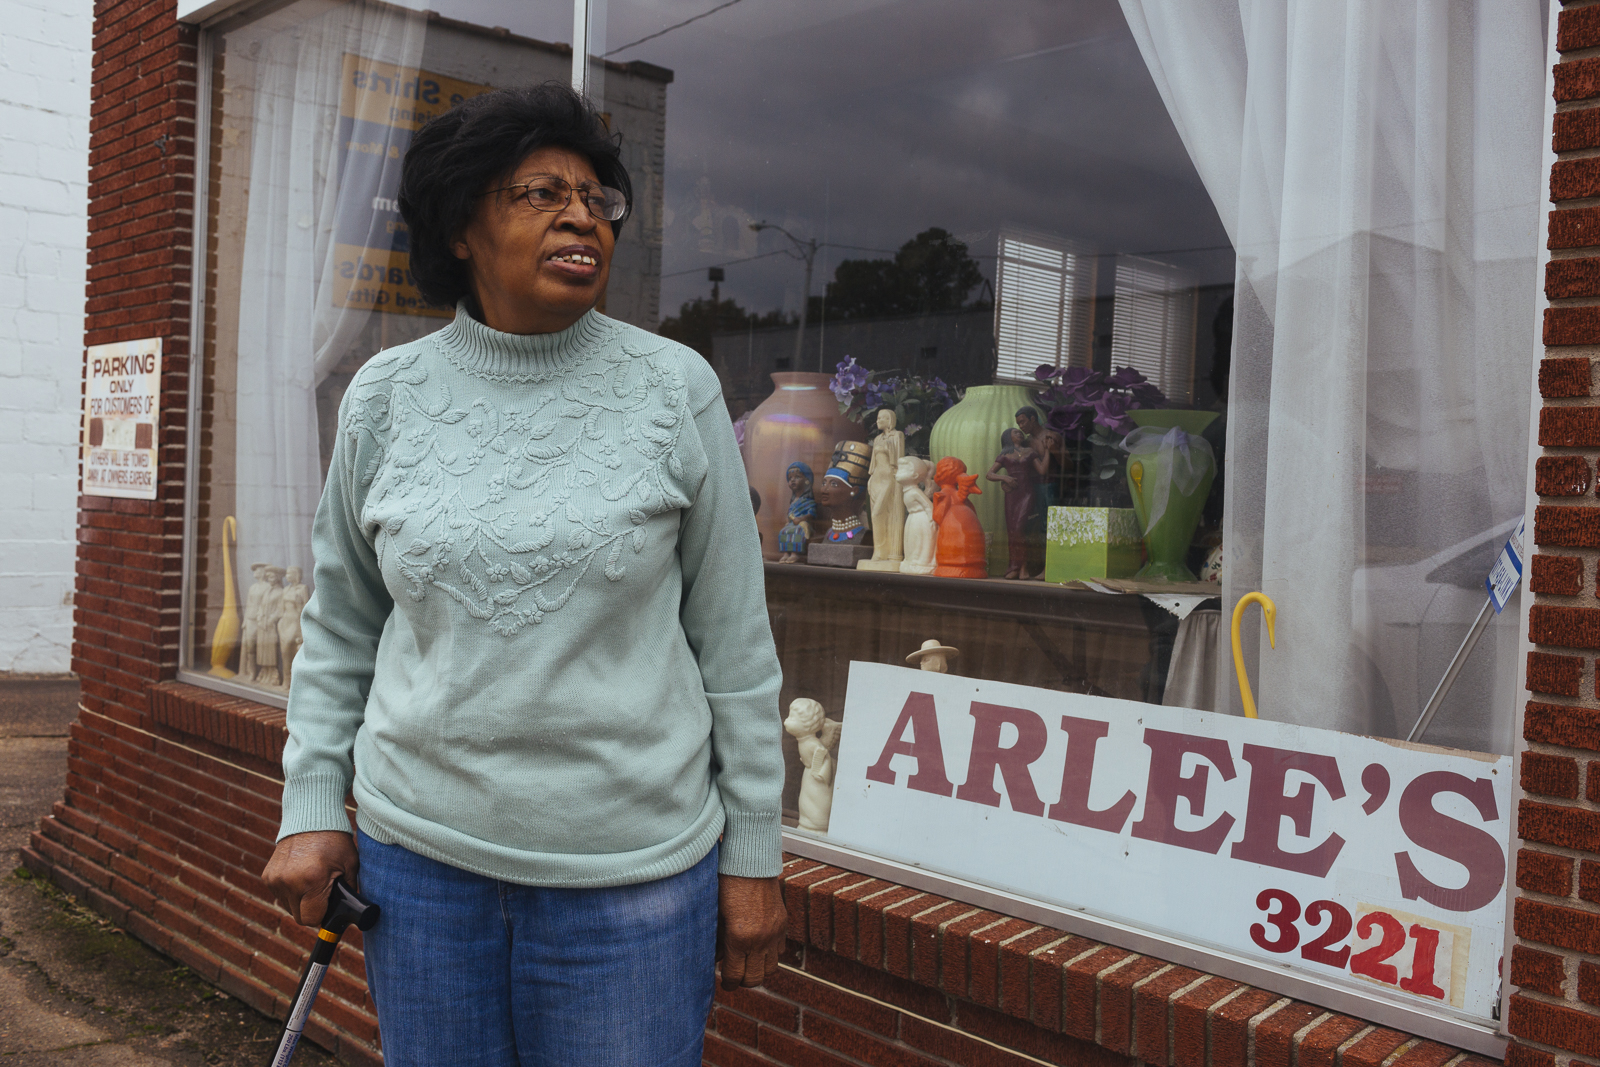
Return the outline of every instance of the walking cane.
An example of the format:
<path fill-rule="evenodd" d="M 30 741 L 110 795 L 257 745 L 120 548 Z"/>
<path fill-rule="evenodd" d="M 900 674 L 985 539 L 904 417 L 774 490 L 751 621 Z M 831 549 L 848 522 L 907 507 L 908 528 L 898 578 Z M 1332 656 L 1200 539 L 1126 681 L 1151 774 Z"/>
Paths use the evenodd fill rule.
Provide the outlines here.
<path fill-rule="evenodd" d="M 380 917 L 380 908 L 349 888 L 342 878 L 335 878 L 330 891 L 329 904 L 318 933 L 318 940 L 299 983 L 284 1029 L 270 1067 L 287 1067 L 297 1045 L 327 969 L 344 932 L 353 922 L 362 932 L 371 929 Z"/>

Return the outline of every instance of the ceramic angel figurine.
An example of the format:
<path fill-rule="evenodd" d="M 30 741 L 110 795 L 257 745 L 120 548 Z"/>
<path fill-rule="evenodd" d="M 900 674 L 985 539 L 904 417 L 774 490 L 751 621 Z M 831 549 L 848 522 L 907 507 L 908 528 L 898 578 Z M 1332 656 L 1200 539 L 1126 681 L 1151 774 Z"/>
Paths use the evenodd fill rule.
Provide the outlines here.
<path fill-rule="evenodd" d="M 835 766 L 835 760 L 830 750 L 836 747 L 842 732 L 842 722 L 826 718 L 824 708 L 818 701 L 801 697 L 792 702 L 783 728 L 796 739 L 803 770 L 798 801 L 800 829 L 816 832 L 827 832 L 831 811 Z"/>
<path fill-rule="evenodd" d="M 246 593 L 245 604 L 241 629 L 240 660 L 238 675 L 247 681 L 254 681 L 257 673 L 257 644 L 260 631 L 262 603 L 269 587 L 262 576 L 268 565 L 264 563 L 251 564 L 251 571 L 254 579 Z"/>
<path fill-rule="evenodd" d="M 1046 467 L 1046 456 L 1028 446 L 1028 440 L 1020 430 L 1008 429 L 1001 434 L 1002 450 L 986 474 L 988 480 L 1002 483 L 1004 490 L 1004 510 L 1008 541 L 1008 566 L 1004 578 L 1028 580 L 1028 569 L 1044 539 L 1040 492 Z"/>
<path fill-rule="evenodd" d="M 802 563 L 808 541 L 812 538 L 814 524 L 818 516 L 818 506 L 813 494 L 814 473 L 808 464 L 797 461 L 789 465 L 786 472 L 786 480 L 792 495 L 792 501 L 787 513 L 787 523 L 778 531 L 779 563 Z"/>
<path fill-rule="evenodd" d="M 283 675 L 283 685 L 288 688 L 292 680 L 292 661 L 303 643 L 301 623 L 301 614 L 310 596 L 309 588 L 302 582 L 303 573 L 300 567 L 288 567 L 285 573 L 285 582 L 281 599 L 281 607 L 277 625 L 278 653 Z"/>
<path fill-rule="evenodd" d="M 903 529 L 906 513 L 901 491 L 897 487 L 897 467 L 905 452 L 905 434 L 896 428 L 896 416 L 892 409 L 882 408 L 877 415 L 878 436 L 873 440 L 867 486 L 874 546 L 872 558 L 858 562 L 857 569 L 894 572 L 901 570 Z"/>
<path fill-rule="evenodd" d="M 934 472 L 934 479 L 939 488 L 933 499 L 933 517 L 939 528 L 936 543 L 937 562 L 934 573 L 942 577 L 987 578 L 986 547 L 981 522 L 967 497 L 982 494 L 976 485 L 977 475 L 967 474 L 964 462 L 958 458 L 947 456 L 939 461 Z"/>
<path fill-rule="evenodd" d="M 913 456 L 904 456 L 899 460 L 896 470 L 896 481 L 901 489 L 905 512 L 903 539 L 903 557 L 900 567 L 900 573 L 932 574 L 935 564 L 935 549 L 937 530 L 932 517 L 932 504 L 924 488 L 933 466 L 928 460 Z"/>

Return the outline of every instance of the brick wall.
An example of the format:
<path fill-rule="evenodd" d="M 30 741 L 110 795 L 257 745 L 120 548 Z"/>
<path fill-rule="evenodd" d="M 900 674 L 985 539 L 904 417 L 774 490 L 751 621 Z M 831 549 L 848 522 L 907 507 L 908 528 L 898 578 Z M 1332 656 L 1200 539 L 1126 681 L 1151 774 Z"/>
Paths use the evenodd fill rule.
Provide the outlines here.
<path fill-rule="evenodd" d="M 1553 1067 L 1600 1056 L 1600 805 L 1600 674 L 1595 668 L 1595 652 L 1600 649 L 1600 613 L 1596 569 L 1600 562 L 1600 501 L 1596 501 L 1595 461 L 1600 455 L 1600 406 L 1595 398 L 1593 357 L 1600 352 L 1600 3 L 1572 1 L 1560 12 L 1555 77 L 1554 167 L 1550 176 L 1549 263 L 1546 274 L 1545 354 L 1539 369 L 1540 410 L 1535 474 L 1534 554 L 1529 574 L 1529 637 L 1536 646 L 1526 662 L 1525 686 L 1533 696 L 1526 704 L 1520 778 L 1525 797 L 1518 811 L 1519 847 L 1509 981 L 1513 987 L 1507 1024 L 1514 1040 L 1506 1060 L 1517 1067 Z"/>
<path fill-rule="evenodd" d="M 0 285 L 0 497 L 6 504 L 0 511 L 0 672 L 65 672 L 69 666 L 79 399 L 84 303 L 91 16 L 89 0 L 0 0 Z"/>
<path fill-rule="evenodd" d="M 273 907 L 259 879 L 278 822 L 282 713 L 177 682 L 194 160 L 195 34 L 173 22 L 173 0 L 123 0 L 96 6 L 90 154 L 88 344 L 158 335 L 165 340 L 160 496 L 154 503 L 80 497 L 73 666 L 83 678 L 83 711 L 73 729 L 66 794 L 23 853 L 28 865 L 258 1009 L 281 1016 L 310 939 Z M 783 1064 L 805 1067 L 1151 1063 L 1184 1067 L 1472 1067 L 1481 1059 L 1263 990 L 809 860 L 792 859 L 783 876 L 792 925 L 784 971 L 767 991 L 720 994 L 708 1024 L 706 1062 L 724 1067 Z M 1599 246 L 1600 200 L 1565 205 L 1551 231 L 1563 245 L 1552 270 L 1551 355 L 1541 380 L 1547 403 L 1539 484 L 1547 499 L 1535 522 L 1534 629 L 1543 643 L 1528 676 L 1545 690 L 1529 708 L 1523 825 L 1529 839 L 1518 866 L 1520 943 L 1511 960 L 1515 1067 L 1553 1067 L 1571 1051 L 1600 1056 L 1600 1017 L 1583 1005 L 1600 1001 L 1600 924 L 1600 872 L 1600 786 L 1587 757 L 1600 758 L 1600 716 L 1591 651 L 1600 648 L 1600 611 L 1592 605 L 1600 536 L 1593 461 L 1600 452 L 1600 405 L 1592 406 L 1590 357 L 1600 343 L 1600 272 L 1584 273 L 1584 249 Z M 1600 94 L 1600 52 L 1598 5 L 1572 6 L 1563 25 L 1570 60 L 1557 83 L 1568 97 L 1556 136 L 1574 169 L 1551 176 L 1568 200 L 1600 189 L 1600 125 L 1587 125 L 1575 101 Z M 341 954 L 308 1033 L 349 1062 L 379 1062 L 357 935 Z"/>

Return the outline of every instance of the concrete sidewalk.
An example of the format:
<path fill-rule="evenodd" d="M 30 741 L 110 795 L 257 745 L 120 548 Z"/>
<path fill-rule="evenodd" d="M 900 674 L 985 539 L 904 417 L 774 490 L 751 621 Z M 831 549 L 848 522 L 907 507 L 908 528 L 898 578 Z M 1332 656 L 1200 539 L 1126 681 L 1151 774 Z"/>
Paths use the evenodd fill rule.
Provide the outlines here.
<path fill-rule="evenodd" d="M 75 717 L 79 686 L 72 680 L 0 678 L 0 1063 L 10 1067 L 197 1067 L 203 1065 L 258 1067 L 269 1059 L 280 1025 L 199 980 L 185 968 L 155 952 L 20 868 L 17 851 L 64 791 L 69 726 Z M 337 1062 L 315 1047 L 302 1043 L 294 1058 L 295 1067 L 327 1067 Z"/>

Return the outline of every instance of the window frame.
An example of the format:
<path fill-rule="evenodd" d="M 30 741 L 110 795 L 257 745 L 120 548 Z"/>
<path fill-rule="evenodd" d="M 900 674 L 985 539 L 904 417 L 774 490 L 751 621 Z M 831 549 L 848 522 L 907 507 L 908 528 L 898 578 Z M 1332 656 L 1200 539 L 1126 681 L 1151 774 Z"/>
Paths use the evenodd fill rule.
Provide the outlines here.
<path fill-rule="evenodd" d="M 1506 1028 L 1511 990 L 1509 964 L 1514 935 L 1513 912 L 1518 896 L 1514 873 L 1517 833 L 1516 808 L 1523 796 L 1519 780 L 1511 782 L 1511 834 L 1505 843 L 1507 860 L 1506 916 L 1502 929 L 1503 971 L 1499 1017 L 1495 1023 L 1473 1023 L 1431 1012 L 1402 998 L 1379 991 L 1368 993 L 1182 939 L 891 860 L 829 841 L 825 836 L 786 827 L 781 837 L 789 853 L 1096 939 L 1212 974 L 1230 978 L 1485 1055 L 1503 1056 L 1509 1037 Z M 288 696 L 209 675 L 194 663 L 195 648 L 191 639 L 200 466 L 199 447 L 205 386 L 205 330 L 212 310 L 207 290 L 213 66 L 216 34 L 222 25 L 244 18 L 255 8 L 273 8 L 293 0 L 178 0 L 177 20 L 197 25 L 194 205 L 192 213 L 188 401 L 182 532 L 178 681 L 283 710 Z M 1550 258 L 1547 242 L 1541 241 L 1536 253 L 1535 316 L 1530 325 L 1531 371 L 1527 513 L 1537 504 L 1530 467 L 1537 450 L 1539 396 L 1537 374 L 1542 347 L 1540 327 L 1548 300 L 1538 280 Z M 606 0 L 573 0 L 573 85 L 585 90 L 587 42 L 604 37 L 592 31 L 595 18 L 605 19 Z M 1553 87 L 1559 5 L 1549 5 L 1542 173 L 1548 174 L 1555 158 L 1550 139 L 1555 111 Z M 1513 766 L 1518 766 L 1527 746 L 1522 734 L 1524 713 L 1520 699 L 1514 715 Z M 1527 625 L 1532 596 L 1519 597 L 1522 663 L 1531 647 Z M 1552 205 L 1540 203 L 1541 216 Z M 1547 217 L 1538 232 L 1547 233 Z"/>

